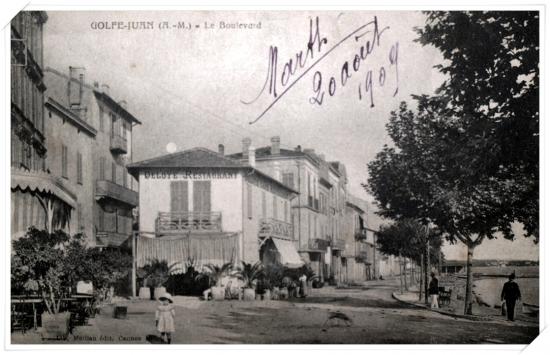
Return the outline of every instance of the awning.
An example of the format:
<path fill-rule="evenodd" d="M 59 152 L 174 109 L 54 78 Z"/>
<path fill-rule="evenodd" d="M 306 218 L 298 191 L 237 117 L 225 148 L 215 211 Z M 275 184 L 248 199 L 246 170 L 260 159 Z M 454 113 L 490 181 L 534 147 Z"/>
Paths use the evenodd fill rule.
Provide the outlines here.
<path fill-rule="evenodd" d="M 65 186 L 62 181 L 49 174 L 40 172 L 29 172 L 18 169 L 12 169 L 11 174 L 11 187 L 15 188 L 19 187 L 22 191 L 27 189 L 34 191 L 52 194 L 54 195 L 69 205 L 73 208 L 76 208 L 76 195 Z"/>
<path fill-rule="evenodd" d="M 291 268 L 298 268 L 305 264 L 300 257 L 292 241 L 276 238 L 272 238 L 272 239 L 280 255 L 280 262 L 285 266 Z"/>

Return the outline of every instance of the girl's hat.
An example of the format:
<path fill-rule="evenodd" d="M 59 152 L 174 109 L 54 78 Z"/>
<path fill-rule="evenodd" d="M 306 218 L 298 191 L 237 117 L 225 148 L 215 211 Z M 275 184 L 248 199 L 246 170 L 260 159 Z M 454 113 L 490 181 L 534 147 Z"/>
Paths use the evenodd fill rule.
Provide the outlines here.
<path fill-rule="evenodd" d="M 160 298 L 159 296 L 159 300 L 162 301 L 167 300 L 171 303 L 173 303 L 172 297 L 171 294 L 167 293 L 164 293 Z"/>

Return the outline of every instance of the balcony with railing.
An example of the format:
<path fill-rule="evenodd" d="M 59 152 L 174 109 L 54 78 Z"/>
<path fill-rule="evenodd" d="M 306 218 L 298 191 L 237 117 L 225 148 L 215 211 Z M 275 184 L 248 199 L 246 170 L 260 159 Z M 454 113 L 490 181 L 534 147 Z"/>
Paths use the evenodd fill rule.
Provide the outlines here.
<path fill-rule="evenodd" d="M 126 187 L 117 184 L 111 181 L 105 180 L 96 180 L 96 198 L 110 198 L 124 203 L 133 206 L 138 206 L 139 200 L 138 193 Z"/>
<path fill-rule="evenodd" d="M 344 239 L 333 239 L 331 243 L 331 246 L 333 250 L 345 250 L 346 246 L 346 243 Z"/>
<path fill-rule="evenodd" d="M 327 248 L 328 248 L 329 244 L 328 240 L 318 238 L 308 239 L 308 251 L 326 252 Z"/>
<path fill-rule="evenodd" d="M 185 232 L 222 232 L 222 216 L 221 212 L 199 212 L 193 211 L 187 212 L 183 211 L 181 212 L 159 212 L 156 221 L 156 233 L 161 235 L 166 234 L 175 234 Z"/>
<path fill-rule="evenodd" d="M 111 136 L 110 141 L 110 148 L 113 153 L 120 154 L 125 154 L 128 152 L 127 145 L 127 139 L 124 137 L 115 134 Z"/>
<path fill-rule="evenodd" d="M 369 258 L 369 254 L 371 254 L 371 246 L 370 246 L 366 243 L 359 242 L 358 244 L 357 242 L 356 253 L 356 259 L 357 261 L 365 263 L 370 262 Z"/>
<path fill-rule="evenodd" d="M 272 237 L 281 239 L 292 240 L 293 238 L 293 226 L 289 223 L 272 218 L 264 218 L 260 220 L 260 224 L 259 237 L 263 238 L 268 237 Z"/>

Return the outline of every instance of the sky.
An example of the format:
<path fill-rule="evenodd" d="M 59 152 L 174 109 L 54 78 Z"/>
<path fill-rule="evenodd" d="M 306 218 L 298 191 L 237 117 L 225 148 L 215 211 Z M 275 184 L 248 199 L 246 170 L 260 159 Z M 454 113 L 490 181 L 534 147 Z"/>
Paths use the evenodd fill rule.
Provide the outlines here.
<path fill-rule="evenodd" d="M 414 28 L 424 24 L 424 15 L 419 12 L 360 11 L 338 12 L 319 11 L 313 12 L 288 11 L 272 12 L 183 12 L 48 12 L 49 18 L 44 31 L 44 64 L 64 72 L 71 66 L 86 67 L 86 82 L 107 83 L 115 100 L 127 100 L 128 110 L 144 123 L 134 128 L 134 162 L 165 154 L 167 143 L 174 143 L 179 151 L 199 146 L 215 150 L 220 142 L 228 153 L 240 151 L 242 138 L 251 137 L 254 148 L 269 145 L 271 136 L 280 136 L 282 148 L 311 148 L 331 161 L 338 160 L 345 164 L 348 176 L 348 190 L 358 197 L 371 200 L 360 184 L 367 181 L 366 165 L 385 144 L 391 144 L 384 128 L 391 111 L 396 109 L 402 100 L 412 103 L 411 94 L 431 94 L 444 78 L 432 67 L 443 60 L 435 48 L 422 46 L 413 40 L 417 37 Z M 512 251 L 517 255 L 538 259 L 538 249 L 522 242 L 510 242 L 499 240 L 486 249 L 483 244 L 476 253 L 482 255 L 494 253 L 494 249 Z M 275 82 L 277 98 L 269 89 L 270 48 L 277 51 Z M 153 28 L 126 29 L 129 21 L 139 28 L 139 22 L 149 22 Z M 257 27 L 236 29 L 223 26 L 241 23 Z M 460 247 L 449 247 L 448 254 L 461 256 Z M 306 55 L 311 34 L 313 58 Z M 354 57 L 363 55 L 363 59 L 354 68 Z M 284 66 L 291 58 L 293 75 Z M 300 51 L 303 67 L 295 67 Z M 347 64 L 347 72 L 341 69 Z"/>

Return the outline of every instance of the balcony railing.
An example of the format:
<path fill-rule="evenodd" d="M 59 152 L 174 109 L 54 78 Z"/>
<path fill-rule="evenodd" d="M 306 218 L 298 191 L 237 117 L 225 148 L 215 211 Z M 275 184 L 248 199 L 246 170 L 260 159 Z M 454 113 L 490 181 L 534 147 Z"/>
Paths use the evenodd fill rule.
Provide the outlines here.
<path fill-rule="evenodd" d="M 283 239 L 292 240 L 293 236 L 293 228 L 291 224 L 286 222 L 271 218 L 265 218 L 260 220 L 260 224 L 259 237 L 273 237 Z"/>
<path fill-rule="evenodd" d="M 110 148 L 113 153 L 122 154 L 126 154 L 127 152 L 127 139 L 119 135 L 112 135 L 110 141 Z"/>
<path fill-rule="evenodd" d="M 344 250 L 346 246 L 346 244 L 345 240 L 341 239 L 333 239 L 332 243 L 331 245 L 333 250 Z"/>
<path fill-rule="evenodd" d="M 367 229 L 357 229 L 355 233 L 355 240 L 360 241 L 365 241 L 367 238 Z"/>
<path fill-rule="evenodd" d="M 329 247 L 329 243 L 328 241 L 324 239 L 315 238 L 313 239 L 309 239 L 308 242 L 308 249 L 313 251 L 326 252 L 328 245 Z"/>
<path fill-rule="evenodd" d="M 96 180 L 96 197 L 103 198 L 111 198 L 127 204 L 133 206 L 137 206 L 139 201 L 138 193 L 132 190 L 108 180 Z"/>
<path fill-rule="evenodd" d="M 222 216 L 221 212 L 198 212 L 192 211 L 190 212 L 159 212 L 156 222 L 156 232 L 159 234 L 164 234 L 177 233 L 189 231 L 205 231 L 203 232 L 213 231 L 222 232 Z"/>

